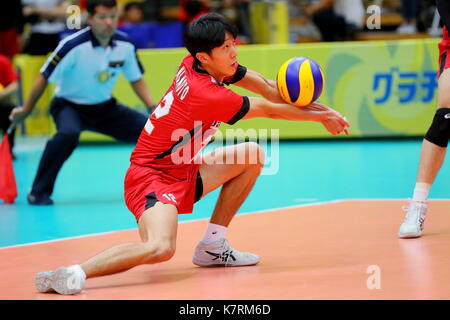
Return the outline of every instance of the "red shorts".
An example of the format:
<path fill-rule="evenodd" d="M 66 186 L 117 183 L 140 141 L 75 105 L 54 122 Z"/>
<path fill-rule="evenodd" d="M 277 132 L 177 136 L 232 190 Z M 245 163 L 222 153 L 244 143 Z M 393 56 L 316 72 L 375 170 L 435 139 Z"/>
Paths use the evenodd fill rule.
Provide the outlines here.
<path fill-rule="evenodd" d="M 448 40 L 442 40 L 439 44 L 439 66 L 438 77 L 440 76 L 445 69 L 450 68 L 450 41 Z"/>
<path fill-rule="evenodd" d="M 131 164 L 126 174 L 125 181 L 125 201 L 128 208 L 133 214 L 138 222 L 140 217 L 145 210 L 155 205 L 157 201 L 167 204 L 172 204 L 176 206 L 179 214 L 186 213 L 192 213 L 194 203 L 199 200 L 203 192 L 203 187 L 198 164 L 193 164 L 189 166 L 186 172 L 186 179 L 179 179 L 170 175 L 170 171 L 167 172 L 137 165 Z"/>

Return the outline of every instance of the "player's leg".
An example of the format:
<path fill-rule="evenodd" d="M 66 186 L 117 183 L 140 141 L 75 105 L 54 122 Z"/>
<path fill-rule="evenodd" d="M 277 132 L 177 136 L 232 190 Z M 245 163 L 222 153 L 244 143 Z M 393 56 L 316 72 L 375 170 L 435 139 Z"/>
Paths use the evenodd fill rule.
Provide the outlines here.
<path fill-rule="evenodd" d="M 450 134 L 450 69 L 445 69 L 442 73 L 439 79 L 438 98 L 438 108 L 434 117 L 430 128 L 427 133 L 423 142 L 420 157 L 419 167 L 412 201 L 408 207 L 408 211 L 398 233 L 398 237 L 403 238 L 409 238 L 420 237 L 422 233 L 424 220 L 425 220 L 427 209 L 427 202 L 429 190 L 435 179 L 443 163 L 445 157 L 448 141 Z"/>
<path fill-rule="evenodd" d="M 39 273 L 36 277 L 36 286 L 39 292 L 47 292 L 54 290 L 62 294 L 74 294 L 79 292 L 84 288 L 85 280 L 90 278 L 120 273 L 142 264 L 151 264 L 169 260 L 173 255 L 175 251 L 178 217 L 178 212 L 175 206 L 168 204 L 164 204 L 157 202 L 154 206 L 146 210 L 139 219 L 139 232 L 142 242 L 134 242 L 121 244 L 108 249 L 96 255 L 79 265 L 60 268 L 54 271 Z"/>
<path fill-rule="evenodd" d="M 50 197 L 53 192 L 55 182 L 58 174 L 64 163 L 72 153 L 77 146 L 79 141 L 79 136 L 83 128 L 81 119 L 77 111 L 61 99 L 56 98 L 52 101 L 51 112 L 56 125 L 57 132 L 47 143 L 41 158 L 37 172 L 30 192 L 28 196 L 28 201 L 30 204 L 45 205 L 54 204 Z"/>
<path fill-rule="evenodd" d="M 446 142 L 448 142 L 448 138 L 449 133 L 447 131 L 447 136 L 442 137 L 437 133 L 430 133 L 430 135 L 439 137 L 426 137 L 423 142 L 417 180 L 417 182 L 422 182 L 431 185 L 434 181 L 442 165 L 445 155 L 447 147 L 446 146 Z M 445 69 L 439 78 L 438 101 L 438 111 L 437 109 L 438 118 L 442 113 L 443 121 L 450 122 L 450 69 Z M 437 138 L 438 140 L 439 138 L 443 139 L 442 143 L 434 140 Z"/>
<path fill-rule="evenodd" d="M 102 276 L 122 272 L 141 264 L 151 264 L 168 260 L 172 257 L 175 251 L 178 217 L 178 212 L 175 206 L 158 202 L 154 206 L 146 210 L 139 219 L 139 232 L 142 242 L 128 243 L 113 247 L 95 256 L 80 265 L 86 273 L 87 278 Z"/>
<path fill-rule="evenodd" d="M 221 186 L 222 188 L 209 224 L 203 238 L 200 242 L 195 251 L 193 259 L 194 263 L 201 266 L 230 266 L 253 265 L 259 262 L 259 257 L 253 254 L 240 252 L 231 248 L 226 241 L 226 231 L 229 224 L 237 211 L 247 197 L 254 185 L 261 171 L 264 161 L 264 154 L 261 148 L 255 143 L 251 142 L 230 146 L 215 150 L 204 155 L 200 170 L 203 186 L 203 196 Z"/>
<path fill-rule="evenodd" d="M 249 142 L 220 148 L 204 155 L 202 163 L 199 169 L 202 178 L 203 186 L 203 196 L 216 189 L 222 185 L 222 188 L 217 202 L 211 218 L 211 222 L 217 224 L 224 226 L 228 226 L 234 215 L 247 197 L 254 185 L 261 171 L 264 164 L 264 152 L 259 145 L 253 142 Z"/>

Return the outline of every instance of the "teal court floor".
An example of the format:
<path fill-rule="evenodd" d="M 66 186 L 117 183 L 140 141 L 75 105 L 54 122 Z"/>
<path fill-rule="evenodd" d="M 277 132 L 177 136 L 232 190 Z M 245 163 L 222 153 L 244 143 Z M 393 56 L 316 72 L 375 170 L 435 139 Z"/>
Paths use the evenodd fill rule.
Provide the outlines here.
<path fill-rule="evenodd" d="M 421 145 L 421 139 L 406 140 L 336 140 L 281 142 L 278 149 L 271 145 L 265 145 L 267 162 L 264 173 L 258 180 L 251 194 L 237 214 L 243 214 L 273 209 L 350 199 L 404 199 L 406 204 L 413 191 Z M 80 145 L 65 164 L 58 178 L 53 196 L 55 206 L 31 206 L 27 204 L 26 195 L 32 183 L 46 139 L 19 138 L 16 150 L 17 158 L 14 165 L 19 194 L 14 205 L 0 203 L 0 248 L 115 231 L 133 229 L 137 227 L 134 217 L 125 206 L 123 198 L 123 181 L 133 146 L 120 144 L 90 145 Z M 430 199 L 450 199 L 450 166 L 447 160 L 430 192 Z M 218 195 L 217 191 L 208 195 L 195 205 L 194 214 L 180 216 L 180 221 L 186 221 L 204 219 L 210 216 Z M 218 147 L 211 143 L 206 150 Z"/>

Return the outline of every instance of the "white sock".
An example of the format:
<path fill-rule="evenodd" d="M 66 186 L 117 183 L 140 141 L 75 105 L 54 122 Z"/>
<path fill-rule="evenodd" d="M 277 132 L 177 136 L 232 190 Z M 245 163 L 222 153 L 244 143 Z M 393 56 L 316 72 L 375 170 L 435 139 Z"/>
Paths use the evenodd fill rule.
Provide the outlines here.
<path fill-rule="evenodd" d="M 425 201 L 427 201 L 430 187 L 430 185 L 426 183 L 419 183 L 421 182 L 417 183 L 416 184 L 413 195 L 413 201 L 427 202 Z"/>
<path fill-rule="evenodd" d="M 227 229 L 227 227 L 211 223 L 209 223 L 207 228 L 201 241 L 205 243 L 210 243 L 218 240 L 225 237 Z"/>
<path fill-rule="evenodd" d="M 75 272 L 76 274 L 81 275 L 83 279 L 86 279 L 86 275 L 84 271 L 81 267 L 80 265 L 71 265 L 73 266 L 69 266 L 68 269 Z"/>

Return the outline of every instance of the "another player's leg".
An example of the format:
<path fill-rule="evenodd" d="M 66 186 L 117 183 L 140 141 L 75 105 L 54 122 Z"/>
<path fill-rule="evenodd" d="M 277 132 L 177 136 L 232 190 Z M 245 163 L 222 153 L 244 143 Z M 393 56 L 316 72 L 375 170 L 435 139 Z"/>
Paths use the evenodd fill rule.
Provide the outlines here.
<path fill-rule="evenodd" d="M 35 205 L 50 205 L 54 203 L 50 197 L 53 191 L 57 176 L 64 163 L 69 157 L 77 146 L 79 141 L 79 136 L 82 130 L 82 121 L 77 111 L 66 103 L 59 99 L 55 98 L 52 102 L 51 111 L 53 117 L 57 128 L 57 132 L 47 143 L 43 152 L 35 178 L 31 189 L 27 198 L 29 203 Z"/>
<path fill-rule="evenodd" d="M 257 264 L 260 260 L 258 256 L 254 254 L 237 251 L 230 247 L 226 239 L 226 231 L 229 224 L 237 211 L 247 197 L 254 185 L 261 171 L 264 161 L 264 154 L 261 148 L 255 143 L 244 143 L 233 146 L 229 146 L 215 150 L 207 154 L 203 157 L 203 161 L 200 167 L 200 172 L 203 183 L 203 196 L 222 185 L 222 188 L 211 219 L 203 238 L 196 247 L 193 259 L 193 263 L 200 266 L 240 266 Z"/>
<path fill-rule="evenodd" d="M 443 163 L 445 156 L 448 142 L 450 135 L 450 69 L 445 69 L 441 75 L 439 80 L 438 99 L 438 109 L 431 125 L 423 141 L 417 178 L 412 200 L 407 208 L 407 212 L 403 222 L 400 227 L 398 234 L 398 238 L 413 238 L 421 236 L 427 211 L 428 204 L 427 203 L 429 190 L 435 179 Z"/>
<path fill-rule="evenodd" d="M 146 210 L 139 219 L 139 232 L 142 242 L 126 243 L 115 246 L 104 251 L 87 260 L 79 265 L 60 268 L 55 271 L 45 272 L 38 273 L 36 277 L 36 287 L 39 292 L 44 292 L 55 291 L 61 294 L 75 294 L 81 292 L 84 287 L 86 279 L 96 277 L 109 275 L 126 271 L 136 266 L 144 264 L 151 264 L 169 260 L 173 255 L 175 251 L 178 217 L 178 212 L 175 206 L 168 204 L 164 204 L 157 202 L 154 206 Z"/>
<path fill-rule="evenodd" d="M 110 101 L 104 106 L 105 112 L 99 113 L 100 120 L 96 124 L 94 130 L 106 135 L 108 135 L 120 141 L 127 143 L 136 143 L 142 130 L 144 127 L 148 117 L 137 111 L 117 103 L 114 101 Z"/>

